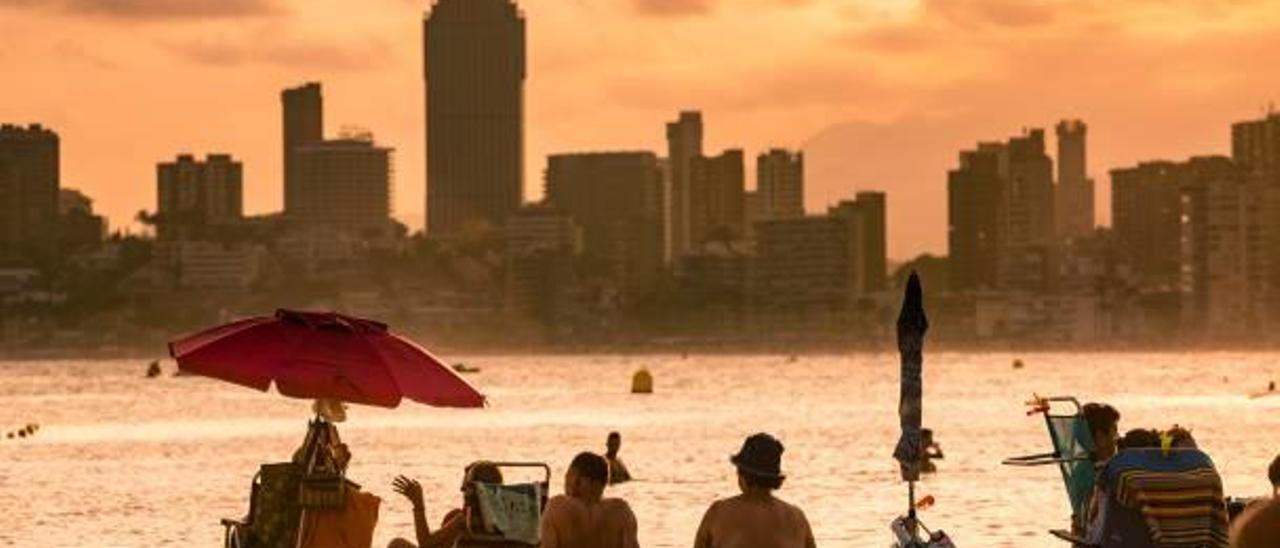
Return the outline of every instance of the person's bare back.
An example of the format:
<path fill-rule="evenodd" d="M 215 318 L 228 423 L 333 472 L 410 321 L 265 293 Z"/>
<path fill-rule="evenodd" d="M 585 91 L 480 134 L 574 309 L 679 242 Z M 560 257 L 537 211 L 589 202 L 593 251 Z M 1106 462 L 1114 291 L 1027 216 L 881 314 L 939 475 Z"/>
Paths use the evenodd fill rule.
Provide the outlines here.
<path fill-rule="evenodd" d="M 589 501 L 561 494 L 549 500 L 543 513 L 541 548 L 639 548 L 637 537 L 637 521 L 629 505 L 624 500 L 611 498 Z"/>
<path fill-rule="evenodd" d="M 707 511 L 695 539 L 695 548 L 814 548 L 816 544 L 806 517 L 801 509 L 775 497 L 745 494 L 714 502 Z"/>

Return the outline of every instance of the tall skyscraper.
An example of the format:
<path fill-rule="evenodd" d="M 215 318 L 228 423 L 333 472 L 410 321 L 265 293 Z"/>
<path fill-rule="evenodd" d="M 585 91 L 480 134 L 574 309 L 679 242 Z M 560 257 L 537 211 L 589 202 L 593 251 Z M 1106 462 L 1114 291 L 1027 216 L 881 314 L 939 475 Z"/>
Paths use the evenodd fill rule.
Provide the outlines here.
<path fill-rule="evenodd" d="M 27 127 L 5 124 L 0 127 L 0 263 L 23 263 L 34 254 L 52 253 L 55 243 L 60 181 L 60 141 L 56 133 L 35 123 Z"/>
<path fill-rule="evenodd" d="M 842 201 L 829 209 L 829 215 L 847 219 L 851 222 L 856 250 L 857 267 L 860 272 L 858 287 L 861 294 L 884 290 L 888 283 L 887 260 L 886 197 L 884 192 L 865 191 L 857 193 L 854 201 Z"/>
<path fill-rule="evenodd" d="M 158 228 L 158 236 L 165 239 L 200 237 L 199 233 L 204 227 L 221 222 L 239 220 L 243 214 L 243 173 L 242 164 L 226 154 L 209 154 L 204 161 L 198 161 L 191 155 L 176 156 L 176 161 L 157 163 L 157 211 L 162 221 Z"/>
<path fill-rule="evenodd" d="M 295 151 L 298 147 L 314 144 L 323 140 L 323 102 L 320 83 L 311 82 L 301 86 L 284 90 L 281 95 L 283 118 L 283 157 L 284 211 L 287 216 L 296 213 L 299 202 L 299 192 L 300 186 L 298 181 Z"/>
<path fill-rule="evenodd" d="M 1146 288 L 1168 291 L 1176 291 L 1180 282 L 1180 244 L 1181 232 L 1180 175 L 1179 164 L 1167 161 L 1143 162 L 1135 167 L 1111 169 L 1112 205 L 1112 225 L 1118 253 L 1129 260 L 1140 284 Z"/>
<path fill-rule="evenodd" d="M 1087 126 L 1081 120 L 1062 120 L 1056 127 L 1058 151 L 1057 164 L 1058 172 L 1055 201 L 1056 208 L 1057 234 L 1061 238 L 1074 240 L 1091 235 L 1095 226 L 1094 201 L 1094 182 L 1088 178 L 1087 169 L 1086 140 Z"/>
<path fill-rule="evenodd" d="M 732 149 L 714 157 L 696 156 L 690 164 L 690 227 L 692 251 L 710 240 L 739 239 L 744 236 L 745 202 L 745 190 L 744 157 L 741 149 Z"/>
<path fill-rule="evenodd" d="M 300 225 L 365 237 L 381 237 L 389 234 L 391 219 L 391 165 L 392 149 L 376 145 L 370 134 L 348 136 L 299 147 L 296 151 L 298 181 L 301 188 L 294 217 Z"/>
<path fill-rule="evenodd" d="M 628 296 L 643 294 L 652 289 L 662 268 L 663 240 L 662 176 L 657 157 L 652 152 L 608 152 L 553 155 L 549 157 L 545 177 L 545 196 L 548 205 L 570 216 L 583 231 L 583 253 L 594 261 L 606 265 L 611 275 Z"/>
<path fill-rule="evenodd" d="M 1239 336 L 1263 326 L 1268 315 L 1269 258 L 1265 246 L 1269 225 L 1274 224 L 1266 213 L 1258 192 L 1264 190 L 1256 181 L 1251 184 L 1247 171 L 1229 158 L 1216 156 L 1194 158 L 1177 166 L 1180 197 L 1180 287 L 1183 325 L 1194 333 L 1203 333 L 1214 336 Z"/>
<path fill-rule="evenodd" d="M 526 73 L 525 20 L 512 0 L 438 0 L 424 19 L 424 44 L 427 126 L 427 227 L 430 234 L 448 236 L 471 226 L 485 225 L 501 229 L 504 218 L 520 208 L 523 196 L 523 86 Z"/>
<path fill-rule="evenodd" d="M 1002 145 L 998 143 L 981 143 L 976 149 L 960 152 L 959 167 L 948 173 L 948 245 L 949 281 L 951 289 L 962 290 L 996 287 L 998 280 L 998 260 L 1005 229 L 1004 217 L 1006 210 L 1003 206 L 1006 189 L 1001 172 Z"/>
<path fill-rule="evenodd" d="M 795 218 L 804 216 L 804 168 L 803 153 L 774 148 L 757 158 L 757 191 L 761 218 L 767 219 L 780 218 Z"/>
<path fill-rule="evenodd" d="M 691 232 L 692 215 L 691 178 L 693 159 L 702 156 L 703 126 L 701 113 L 697 111 L 682 111 L 676 121 L 668 123 L 666 127 L 666 134 L 668 146 L 668 177 L 665 194 L 666 210 L 665 214 L 667 239 L 665 255 L 668 260 L 675 260 L 689 252 L 694 244 Z"/>

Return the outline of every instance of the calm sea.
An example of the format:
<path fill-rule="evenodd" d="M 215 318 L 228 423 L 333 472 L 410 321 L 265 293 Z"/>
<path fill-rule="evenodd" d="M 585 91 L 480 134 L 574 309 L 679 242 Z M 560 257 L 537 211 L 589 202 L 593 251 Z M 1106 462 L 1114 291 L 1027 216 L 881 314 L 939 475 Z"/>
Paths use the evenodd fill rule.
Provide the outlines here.
<path fill-rule="evenodd" d="M 460 501 L 458 486 L 463 465 L 476 459 L 545 461 L 554 467 L 553 492 L 559 492 L 565 463 L 580 449 L 602 450 L 607 432 L 618 429 L 624 437 L 622 455 L 638 481 L 609 491 L 630 501 L 639 517 L 642 546 L 689 546 L 704 508 L 714 499 L 736 493 L 736 483 L 727 458 L 750 432 L 769 431 L 785 442 L 784 466 L 790 476 L 780 495 L 806 509 L 820 546 L 881 547 L 890 545 L 887 523 L 904 509 L 907 494 L 890 456 L 897 434 L 897 355 L 862 354 L 817 356 L 665 356 L 461 357 L 483 371 L 468 378 L 489 395 L 491 407 L 481 410 L 436 410 L 408 402 L 394 410 L 354 407 L 340 430 L 355 455 L 348 475 L 384 500 L 374 545 L 381 546 L 396 535 L 413 536 L 409 504 L 390 491 L 396 473 L 419 477 L 426 489 L 428 514 L 433 523 Z M 287 460 L 305 432 L 310 404 L 200 378 L 143 379 L 144 363 L 136 361 L 58 361 L 54 362 L 0 362 L 0 432 L 35 421 L 42 429 L 30 440 L 0 440 L 0 546 L 220 546 L 219 519 L 244 513 L 249 483 L 259 463 Z M 1062 547 L 1044 531 L 1063 526 L 1069 514 L 1057 470 L 1002 468 L 1001 458 L 1045 450 L 1043 422 L 1025 415 L 1023 402 L 1033 395 L 1070 395 L 1113 403 L 1124 413 L 1121 428 L 1187 425 L 1218 465 L 1230 495 L 1251 496 L 1267 492 L 1266 466 L 1280 449 L 1280 397 L 1250 399 L 1272 379 L 1280 379 L 1280 354 L 935 354 L 926 356 L 925 415 L 947 457 L 917 491 L 935 496 L 937 504 L 922 515 L 927 525 L 948 531 L 961 547 Z M 642 366 L 654 372 L 657 393 L 649 396 L 628 395 L 630 374 Z M 1014 357 L 1025 361 L 1025 369 L 1011 369 Z"/>

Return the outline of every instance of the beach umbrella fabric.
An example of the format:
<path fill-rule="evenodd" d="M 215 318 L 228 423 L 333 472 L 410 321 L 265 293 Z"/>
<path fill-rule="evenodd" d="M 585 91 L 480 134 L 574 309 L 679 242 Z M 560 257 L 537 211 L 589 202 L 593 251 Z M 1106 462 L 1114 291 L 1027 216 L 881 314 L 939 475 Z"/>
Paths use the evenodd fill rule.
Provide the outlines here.
<path fill-rule="evenodd" d="M 344 402 L 394 408 L 405 398 L 432 406 L 447 407 L 483 407 L 485 397 L 460 377 L 448 366 L 419 345 L 390 331 L 385 323 L 328 312 L 279 310 L 272 316 L 248 318 L 215 327 L 172 341 L 169 345 L 170 354 L 178 363 L 180 371 L 215 378 L 266 392 L 273 382 L 281 394 L 291 397 L 313 399 L 336 399 Z"/>

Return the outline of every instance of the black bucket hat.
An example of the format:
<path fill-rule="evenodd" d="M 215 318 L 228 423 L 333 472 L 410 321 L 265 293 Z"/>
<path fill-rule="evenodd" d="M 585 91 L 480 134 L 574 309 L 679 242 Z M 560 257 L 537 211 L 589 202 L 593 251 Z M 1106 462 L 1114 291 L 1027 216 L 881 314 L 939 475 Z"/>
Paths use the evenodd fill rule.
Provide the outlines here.
<path fill-rule="evenodd" d="M 740 472 L 759 477 L 781 479 L 785 477 L 780 468 L 781 457 L 784 450 L 783 444 L 772 436 L 766 433 L 757 433 L 746 438 L 741 449 L 737 454 L 730 457 L 730 462 L 734 464 Z"/>

